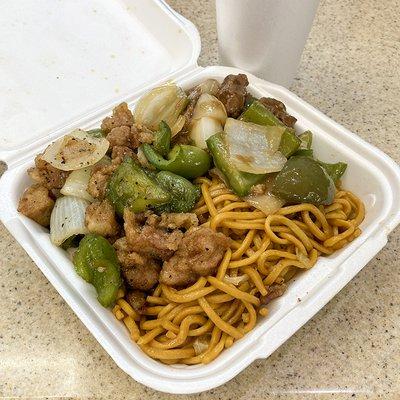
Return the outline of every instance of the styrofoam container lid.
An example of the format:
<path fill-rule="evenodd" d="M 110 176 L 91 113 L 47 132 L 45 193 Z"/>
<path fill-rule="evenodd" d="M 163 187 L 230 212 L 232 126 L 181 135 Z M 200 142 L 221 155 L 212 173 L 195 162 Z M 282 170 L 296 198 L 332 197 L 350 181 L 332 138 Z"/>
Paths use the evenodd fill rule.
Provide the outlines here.
<path fill-rule="evenodd" d="M 94 288 L 79 277 L 65 251 L 51 244 L 47 230 L 16 211 L 22 191 L 30 184 L 26 171 L 33 163 L 34 156 L 41 151 L 53 140 L 77 127 L 88 129 L 98 126 L 118 101 L 126 101 L 131 108 L 144 91 L 161 81 L 173 78 L 184 88 L 188 88 L 208 78 L 222 79 L 229 73 L 247 72 L 225 67 L 197 67 L 200 46 L 197 31 L 191 24 L 173 12 L 160 0 L 104 0 L 79 2 L 43 0 L 27 0 L 0 6 L 0 53 L 5 52 L 7 60 L 0 59 L 2 85 L 6 90 L 3 101 L 0 159 L 7 161 L 9 167 L 0 180 L 0 219 L 99 342 L 122 369 L 139 382 L 158 390 L 173 393 L 195 393 L 221 385 L 236 375 L 257 358 L 266 358 L 340 291 L 386 243 L 388 234 L 400 222 L 400 169 L 388 156 L 339 125 L 287 90 L 248 74 L 250 92 L 257 96 L 272 96 L 284 102 L 289 112 L 298 119 L 296 126 L 299 131 L 312 129 L 316 156 L 328 162 L 344 160 L 349 166 L 343 180 L 343 186 L 355 192 L 366 204 L 366 217 L 361 226 L 362 234 L 347 246 L 328 257 L 321 257 L 312 269 L 294 278 L 285 294 L 271 305 L 268 317 L 260 319 L 254 329 L 207 365 L 184 366 L 164 365 L 150 358 L 133 343 L 122 323 L 116 319 L 110 310 L 101 306 L 97 300 Z M 28 25 L 26 38 L 13 24 Z M 109 80 L 102 80 L 102 75 L 88 72 L 88 68 L 108 75 Z M 19 52 L 12 51 L 12 32 L 15 36 L 14 43 Z M 54 79 L 53 73 L 59 73 L 66 81 Z M 18 131 L 7 120 L 10 116 L 18 126 Z M 121 88 L 123 95 L 115 93 L 115 85 Z"/>
<path fill-rule="evenodd" d="M 48 135 L 54 127 L 59 126 L 106 103 L 122 98 L 140 88 L 173 74 L 195 67 L 200 50 L 200 41 L 198 33 L 194 25 L 172 10 L 164 1 L 150 0 L 87 0 L 83 1 L 21 0 L 0 5 L 0 103 L 0 119 L 2 123 L 0 138 L 0 151 L 9 153 L 8 158 L 12 151 L 31 144 Z"/>

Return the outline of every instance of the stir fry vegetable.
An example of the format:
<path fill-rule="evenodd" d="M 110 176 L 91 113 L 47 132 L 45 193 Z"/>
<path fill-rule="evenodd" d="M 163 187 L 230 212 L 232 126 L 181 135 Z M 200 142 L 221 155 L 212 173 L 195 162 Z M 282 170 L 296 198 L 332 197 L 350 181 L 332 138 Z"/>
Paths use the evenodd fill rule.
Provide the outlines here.
<path fill-rule="evenodd" d="M 256 174 L 270 173 L 280 171 L 287 160 L 278 149 L 280 144 L 282 135 L 285 130 L 285 127 L 275 126 L 263 126 L 252 123 L 240 121 L 232 118 L 228 118 L 224 129 L 228 151 L 231 160 L 240 171 Z"/>
<path fill-rule="evenodd" d="M 290 158 L 283 168 L 278 174 L 274 182 L 272 189 L 272 193 L 290 203 L 310 203 L 318 205 L 325 204 L 331 204 L 335 193 L 335 186 L 333 180 L 319 163 L 311 158 L 302 156 L 296 156 Z"/>
<path fill-rule="evenodd" d="M 161 121 L 165 121 L 171 129 L 173 135 L 174 135 L 181 130 L 185 121 L 184 117 L 181 114 L 188 102 L 188 99 L 185 93 L 181 88 L 174 84 L 166 84 L 155 88 L 141 97 L 135 109 L 134 116 L 136 122 L 144 125 L 153 130 L 156 130 Z"/>
<path fill-rule="evenodd" d="M 284 156 L 288 158 L 294 154 L 296 153 L 296 152 L 299 148 L 301 144 L 301 140 L 300 137 L 297 137 L 293 129 L 287 128 L 283 133 L 281 139 L 280 146 L 279 144 L 279 149 Z"/>
<path fill-rule="evenodd" d="M 266 174 L 255 174 L 239 171 L 230 158 L 228 150 L 223 138 L 223 133 L 219 133 L 212 136 L 206 141 L 213 158 L 214 163 L 221 173 L 231 189 L 238 195 L 242 197 L 246 196 L 254 185 L 265 180 Z"/>
<path fill-rule="evenodd" d="M 74 235 L 89 233 L 85 224 L 85 214 L 87 206 L 90 204 L 89 201 L 73 196 L 64 196 L 57 199 L 50 218 L 50 238 L 52 243 L 59 246 L 67 239 Z"/>
<path fill-rule="evenodd" d="M 147 159 L 157 170 L 164 171 L 169 171 L 186 178 L 195 178 L 202 175 L 208 171 L 210 167 L 210 158 L 207 152 L 195 146 L 185 145 L 177 145 L 168 153 L 168 159 L 166 159 L 156 152 L 152 146 L 148 144 L 143 144 L 141 148 Z"/>
<path fill-rule="evenodd" d="M 171 130 L 167 123 L 165 121 L 161 121 L 159 124 L 157 132 L 155 134 L 153 145 L 155 151 L 164 157 L 167 156 L 168 153 L 170 149 L 171 134 Z"/>
<path fill-rule="evenodd" d="M 188 180 L 180 176 L 168 171 L 160 171 L 156 176 L 157 181 L 167 192 L 171 194 L 171 198 L 170 202 L 164 205 L 155 208 L 159 212 L 166 212 L 185 213 L 191 211 L 199 198 L 201 193 L 198 187 L 194 185 Z"/>
<path fill-rule="evenodd" d="M 148 205 L 156 206 L 164 204 L 169 202 L 171 198 L 170 194 L 165 190 L 148 174 L 129 157 L 124 160 L 111 177 L 108 185 L 107 196 L 117 212 L 122 216 L 125 206 L 134 212 L 139 212 L 144 211 Z"/>
<path fill-rule="evenodd" d="M 41 158 L 49 163 L 54 167 L 60 170 L 67 171 L 71 171 L 76 170 L 93 165 L 99 161 L 106 153 L 109 147 L 109 142 L 103 137 L 96 137 L 82 130 L 77 129 L 54 142 L 48 146 Z"/>
<path fill-rule="evenodd" d="M 270 111 L 265 107 L 258 101 L 254 100 L 239 118 L 240 120 L 266 126 L 284 126 L 284 124 Z"/>
<path fill-rule="evenodd" d="M 74 256 L 73 261 L 76 272 L 86 281 L 93 284 L 97 292 L 98 300 L 104 307 L 108 307 L 115 302 L 118 290 L 122 282 L 117 257 L 114 249 L 110 243 L 100 235 L 92 234 L 87 234 L 80 242 L 79 247 Z"/>
<path fill-rule="evenodd" d="M 339 180 L 346 170 L 347 168 L 347 164 L 343 162 L 340 162 L 332 164 L 327 163 L 319 161 L 318 160 L 319 163 L 324 169 L 332 179 L 335 183 Z"/>

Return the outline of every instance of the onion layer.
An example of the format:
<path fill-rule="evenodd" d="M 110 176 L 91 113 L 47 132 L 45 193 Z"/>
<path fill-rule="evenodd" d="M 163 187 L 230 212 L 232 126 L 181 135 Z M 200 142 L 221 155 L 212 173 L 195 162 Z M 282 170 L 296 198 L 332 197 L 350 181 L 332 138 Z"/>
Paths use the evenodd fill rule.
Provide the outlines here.
<path fill-rule="evenodd" d="M 73 171 L 93 165 L 99 161 L 106 153 L 109 147 L 109 141 L 102 137 L 95 137 L 80 129 L 77 129 L 54 142 L 47 147 L 41 158 L 49 163 L 56 168 L 65 171 Z"/>
<path fill-rule="evenodd" d="M 85 216 L 86 208 L 90 203 L 86 200 L 71 196 L 65 196 L 57 199 L 50 218 L 50 238 L 52 243 L 59 246 L 67 239 L 73 235 L 84 234 L 88 233 L 85 223 Z"/>
<path fill-rule="evenodd" d="M 227 118 L 224 130 L 226 134 L 226 142 L 228 147 L 231 160 L 239 170 L 246 172 L 257 174 L 271 173 L 280 171 L 287 160 L 278 149 L 282 135 L 285 129 L 284 127 L 274 126 L 263 126 L 230 118 Z"/>

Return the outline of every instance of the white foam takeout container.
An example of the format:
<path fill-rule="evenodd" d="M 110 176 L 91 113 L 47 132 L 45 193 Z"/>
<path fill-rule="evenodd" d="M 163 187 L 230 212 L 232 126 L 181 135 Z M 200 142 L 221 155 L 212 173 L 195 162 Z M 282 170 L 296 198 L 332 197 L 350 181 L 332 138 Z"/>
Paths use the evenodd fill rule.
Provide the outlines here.
<path fill-rule="evenodd" d="M 33 164 L 34 156 L 55 139 L 78 127 L 85 129 L 96 127 L 118 102 L 125 100 L 132 107 L 143 92 L 163 81 L 174 79 L 186 89 L 207 78 L 221 79 L 228 74 L 242 71 L 224 67 L 199 67 L 196 62 L 200 49 L 199 35 L 193 25 L 160 1 L 125 0 L 76 2 L 43 0 L 8 3 L 8 10 L 0 15 L 0 52 L 10 55 L 1 60 L 0 86 L 7 109 L 2 111 L 2 131 L 0 135 L 0 159 L 8 163 L 8 169 L 0 179 L 0 217 L 2 221 L 81 320 L 120 367 L 134 379 L 154 389 L 172 393 L 195 393 L 216 387 L 231 379 L 256 359 L 268 357 L 349 282 L 386 243 L 388 234 L 400 221 L 400 169 L 387 155 L 336 123 L 286 89 L 259 79 L 249 74 L 250 90 L 255 96 L 272 96 L 284 102 L 290 113 L 297 117 L 297 131 L 313 130 L 316 156 L 325 161 L 345 161 L 349 165 L 342 186 L 353 191 L 366 203 L 366 217 L 362 225 L 362 234 L 345 248 L 328 257 L 321 257 L 312 269 L 297 276 L 282 297 L 273 302 L 268 317 L 260 319 L 255 329 L 208 365 L 188 366 L 167 366 L 153 360 L 143 353 L 130 339 L 126 327 L 97 302 L 94 288 L 78 277 L 64 251 L 52 245 L 46 230 L 17 212 L 18 199 L 30 182 L 25 170 Z M 16 14 L 24 27 L 22 31 L 13 25 Z M 32 49 L 30 42 L 37 44 Z"/>

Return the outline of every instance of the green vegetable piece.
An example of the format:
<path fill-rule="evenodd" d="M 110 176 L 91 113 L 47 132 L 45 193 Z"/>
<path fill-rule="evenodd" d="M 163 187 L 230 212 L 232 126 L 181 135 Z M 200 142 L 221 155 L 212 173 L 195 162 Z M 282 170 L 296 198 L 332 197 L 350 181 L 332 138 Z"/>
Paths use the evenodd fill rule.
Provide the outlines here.
<path fill-rule="evenodd" d="M 181 213 L 190 212 L 200 197 L 201 193 L 199 187 L 194 185 L 188 180 L 180 176 L 168 171 L 160 171 L 157 175 L 157 180 L 163 188 L 165 188 L 171 195 L 171 201 L 167 204 L 155 208 L 159 212 L 172 212 Z"/>
<path fill-rule="evenodd" d="M 211 163 L 209 154 L 205 151 L 197 147 L 188 145 L 175 145 L 168 155 L 168 159 L 164 158 L 153 149 L 153 147 L 148 144 L 143 144 L 141 148 L 147 159 L 155 168 L 161 171 L 169 171 L 186 178 L 195 178 L 204 174 L 209 170 Z"/>
<path fill-rule="evenodd" d="M 125 207 L 127 207 L 134 212 L 141 212 L 145 210 L 147 206 L 155 206 L 168 203 L 171 197 L 160 185 L 129 157 L 124 160 L 112 175 L 108 184 L 107 192 L 107 196 L 113 205 L 118 214 L 122 215 Z"/>
<path fill-rule="evenodd" d="M 242 114 L 239 118 L 240 120 L 266 126 L 285 126 L 278 118 L 261 103 L 257 100 L 254 100 L 249 106 Z"/>
<path fill-rule="evenodd" d="M 292 129 L 288 128 L 282 133 L 279 149 L 283 155 L 287 158 L 288 158 L 292 155 L 299 149 L 301 141 L 300 138 L 296 136 L 295 131 Z"/>
<path fill-rule="evenodd" d="M 332 164 L 327 163 L 319 161 L 318 162 L 325 170 L 335 183 L 339 180 L 346 170 L 347 168 L 347 164 L 343 162 L 340 162 Z"/>
<path fill-rule="evenodd" d="M 171 132 L 171 130 L 167 123 L 163 121 L 162 120 L 159 124 L 157 132 L 156 131 L 155 136 L 153 144 L 154 150 L 162 156 L 164 157 L 167 156 L 170 150 Z"/>
<path fill-rule="evenodd" d="M 78 246 L 80 241 L 82 237 L 82 235 L 76 235 L 74 234 L 68 238 L 62 243 L 60 247 L 66 250 L 69 248 Z"/>
<path fill-rule="evenodd" d="M 245 99 L 244 110 L 248 110 L 247 109 L 253 102 L 257 100 L 258 99 L 250 94 L 247 94 Z"/>
<path fill-rule="evenodd" d="M 311 149 L 312 145 L 312 143 L 313 135 L 311 131 L 306 131 L 301 134 L 298 137 L 300 140 L 301 141 L 299 150 L 300 149 L 303 150 L 303 149 L 307 149 L 307 150 Z"/>
<path fill-rule="evenodd" d="M 108 307 L 115 302 L 118 290 L 122 283 L 118 261 L 115 251 L 111 244 L 102 236 L 95 234 L 88 234 L 80 242 L 79 247 L 74 256 L 73 262 L 77 273 L 86 281 L 93 284 L 97 292 L 98 300 L 104 307 Z"/>
<path fill-rule="evenodd" d="M 94 129 L 86 131 L 88 134 L 94 137 L 98 138 L 102 138 L 106 136 L 105 132 L 102 129 L 98 128 L 96 129 Z"/>
<path fill-rule="evenodd" d="M 276 177 L 271 191 L 275 195 L 283 199 L 289 203 L 311 203 L 316 205 L 325 204 L 323 205 L 331 204 L 334 198 L 335 192 L 335 186 L 333 181 L 317 161 L 311 158 L 302 156 L 293 156 L 287 162 L 283 168 Z"/>
<path fill-rule="evenodd" d="M 298 149 L 294 154 L 294 156 L 304 156 L 313 158 L 313 150 L 311 149 Z"/>
<path fill-rule="evenodd" d="M 215 164 L 222 174 L 229 186 L 238 196 L 242 197 L 246 196 L 254 185 L 265 180 L 267 174 L 255 174 L 239 171 L 230 160 L 228 151 L 223 137 L 223 133 L 217 133 L 207 139 L 206 143 L 212 155 Z"/>

